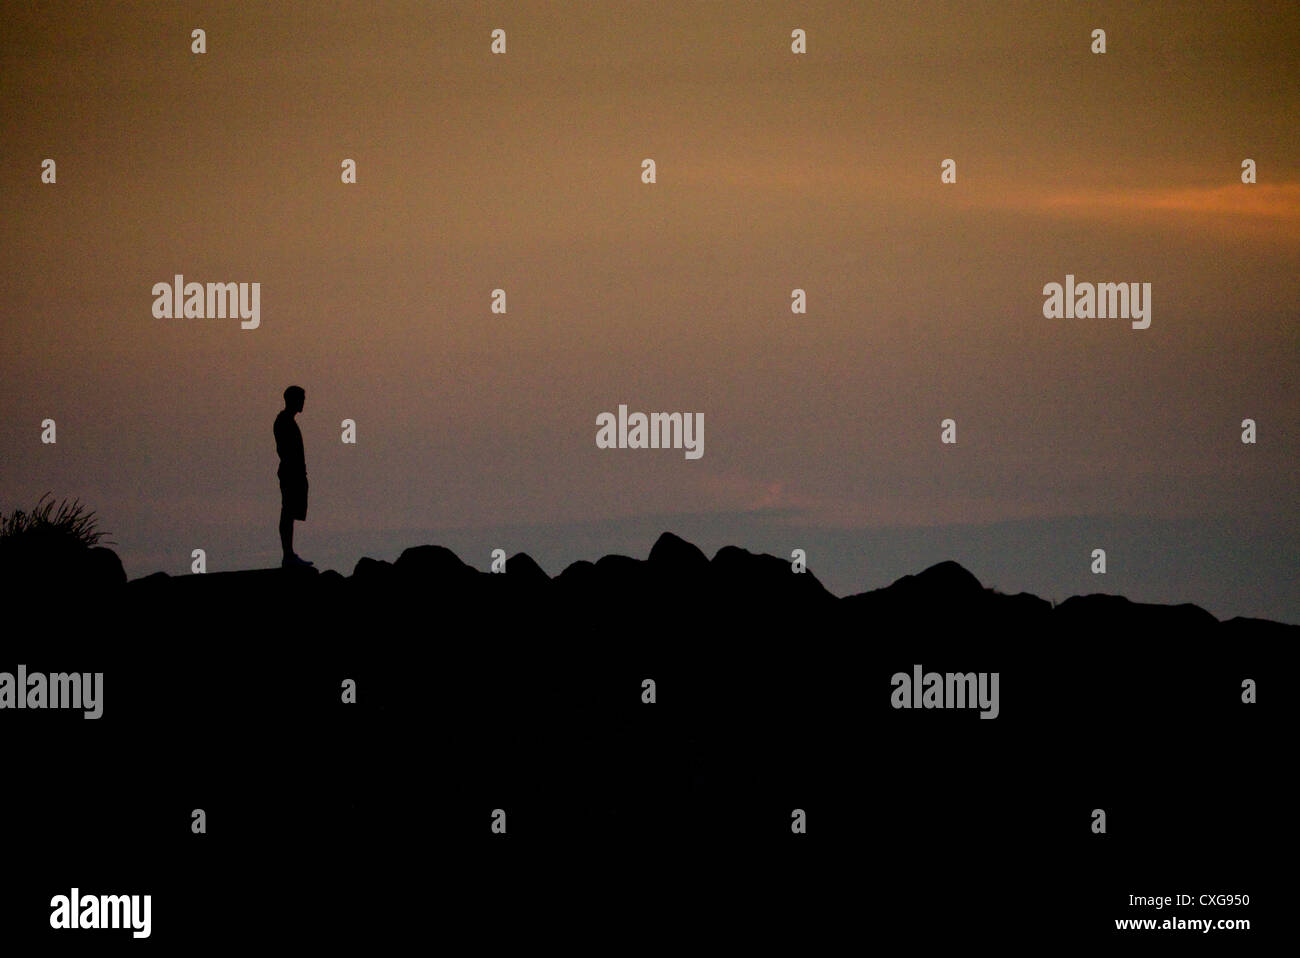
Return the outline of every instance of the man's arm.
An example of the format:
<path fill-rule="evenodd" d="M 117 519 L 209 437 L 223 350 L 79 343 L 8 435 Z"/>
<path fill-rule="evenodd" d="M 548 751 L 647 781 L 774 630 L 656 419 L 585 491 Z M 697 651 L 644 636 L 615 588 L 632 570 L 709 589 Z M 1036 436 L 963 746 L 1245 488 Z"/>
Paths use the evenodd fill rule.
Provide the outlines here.
<path fill-rule="evenodd" d="M 275 420 L 274 430 L 277 452 L 284 473 L 305 472 L 305 461 L 301 433 L 295 422 L 286 421 L 283 414 Z"/>
<path fill-rule="evenodd" d="M 293 435 L 295 442 L 294 451 L 296 455 L 296 465 L 302 472 L 304 476 L 306 475 L 305 458 L 305 453 L 303 440 L 300 428 L 295 421 L 293 424 Z"/>

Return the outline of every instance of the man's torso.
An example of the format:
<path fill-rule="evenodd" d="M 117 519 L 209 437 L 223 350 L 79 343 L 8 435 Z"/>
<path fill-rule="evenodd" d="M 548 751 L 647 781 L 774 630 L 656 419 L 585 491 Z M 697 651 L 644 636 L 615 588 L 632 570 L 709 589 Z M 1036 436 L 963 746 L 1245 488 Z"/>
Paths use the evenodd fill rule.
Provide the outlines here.
<path fill-rule="evenodd" d="M 277 415 L 273 429 L 276 442 L 277 452 L 281 460 L 278 475 L 282 477 L 297 477 L 305 475 L 305 459 L 301 432 L 292 414 L 285 410 Z"/>

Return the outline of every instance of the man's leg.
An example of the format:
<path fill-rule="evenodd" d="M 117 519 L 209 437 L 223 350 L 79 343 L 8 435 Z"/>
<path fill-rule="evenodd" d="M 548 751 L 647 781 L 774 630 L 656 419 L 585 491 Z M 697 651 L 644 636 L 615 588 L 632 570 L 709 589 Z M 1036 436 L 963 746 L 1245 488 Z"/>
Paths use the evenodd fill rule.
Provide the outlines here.
<path fill-rule="evenodd" d="M 293 554 L 293 520 L 290 516 L 288 508 L 282 507 L 279 525 L 279 530 L 283 551 L 284 558 L 290 558 Z"/>

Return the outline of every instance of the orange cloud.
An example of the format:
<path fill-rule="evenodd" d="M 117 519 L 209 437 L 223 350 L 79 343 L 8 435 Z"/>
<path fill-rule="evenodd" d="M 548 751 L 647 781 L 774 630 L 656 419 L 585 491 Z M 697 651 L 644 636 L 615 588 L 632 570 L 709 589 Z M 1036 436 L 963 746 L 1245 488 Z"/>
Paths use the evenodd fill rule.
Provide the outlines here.
<path fill-rule="evenodd" d="M 1043 210 L 1082 213 L 1150 212 L 1197 213 L 1300 220 L 1300 183 L 1263 184 L 1247 185 L 1238 183 L 1219 186 L 1122 190 L 1081 190 L 1047 193 L 1034 197 L 1031 205 Z"/>

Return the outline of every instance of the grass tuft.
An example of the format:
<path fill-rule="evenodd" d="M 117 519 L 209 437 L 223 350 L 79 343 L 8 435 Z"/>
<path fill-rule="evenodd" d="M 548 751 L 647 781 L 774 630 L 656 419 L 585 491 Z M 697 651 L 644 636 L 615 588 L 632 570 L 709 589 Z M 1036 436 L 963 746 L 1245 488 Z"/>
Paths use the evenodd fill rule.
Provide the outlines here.
<path fill-rule="evenodd" d="M 65 499 L 56 506 L 48 491 L 39 499 L 35 508 L 29 512 L 20 509 L 8 514 L 0 513 L 0 542 L 10 546 L 62 547 L 77 546 L 87 549 L 97 546 L 106 534 L 97 528 L 98 520 L 94 511 L 88 509 L 77 500 L 70 502 Z"/>

